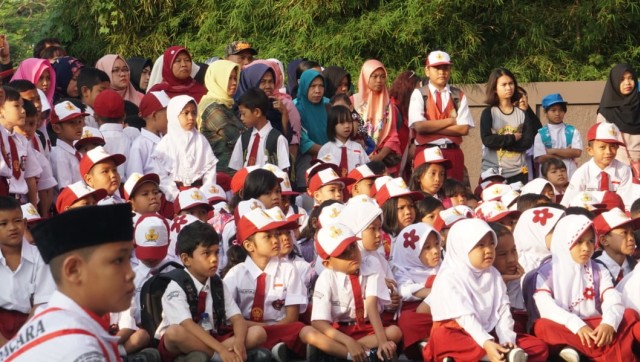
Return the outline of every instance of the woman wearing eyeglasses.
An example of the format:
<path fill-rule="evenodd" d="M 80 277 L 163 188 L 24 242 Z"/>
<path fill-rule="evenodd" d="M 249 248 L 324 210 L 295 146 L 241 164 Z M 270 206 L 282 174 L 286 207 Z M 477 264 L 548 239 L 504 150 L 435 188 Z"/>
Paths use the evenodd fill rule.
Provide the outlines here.
<path fill-rule="evenodd" d="M 121 95 L 125 101 L 130 101 L 138 107 L 143 96 L 143 94 L 137 91 L 131 83 L 130 78 L 130 68 L 124 59 L 118 55 L 114 54 L 108 54 L 99 59 L 96 63 L 96 68 L 105 72 L 110 77 L 110 87 Z"/>

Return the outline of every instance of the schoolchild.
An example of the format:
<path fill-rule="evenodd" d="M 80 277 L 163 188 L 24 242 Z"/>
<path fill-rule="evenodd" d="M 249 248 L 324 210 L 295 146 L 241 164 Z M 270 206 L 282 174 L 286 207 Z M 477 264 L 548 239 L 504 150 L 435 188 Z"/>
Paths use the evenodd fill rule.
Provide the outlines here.
<path fill-rule="evenodd" d="M 77 85 L 80 95 L 80 99 L 86 107 L 85 111 L 88 113 L 85 120 L 86 125 L 97 129 L 99 126 L 94 116 L 94 105 L 96 97 L 103 91 L 110 88 L 110 78 L 106 73 L 99 69 L 91 67 L 84 67 L 79 71 Z"/>
<path fill-rule="evenodd" d="M 82 135 L 80 139 L 74 142 L 74 148 L 83 156 L 89 151 L 99 146 L 104 147 L 105 143 L 104 137 L 100 130 L 96 128 L 85 126 L 82 131 Z"/>
<path fill-rule="evenodd" d="M 360 143 L 351 140 L 351 136 L 353 129 L 353 119 L 350 110 L 343 106 L 335 106 L 330 108 L 328 112 L 327 131 L 327 135 L 329 142 L 325 143 L 320 149 L 317 156 L 320 159 L 330 154 L 333 161 L 337 161 L 337 165 L 339 169 L 339 175 L 346 177 L 354 169 L 369 162 L 369 157 Z"/>
<path fill-rule="evenodd" d="M 518 210 L 509 210 L 501 201 L 486 201 L 481 204 L 475 211 L 477 217 L 487 222 L 496 222 L 506 226 L 509 230 L 513 231 L 521 214 Z"/>
<path fill-rule="evenodd" d="M 377 191 L 375 198 L 383 213 L 383 219 L 382 228 L 390 237 L 396 237 L 402 229 L 416 221 L 416 213 L 415 202 L 424 198 L 423 193 L 410 190 L 402 178 L 381 177 L 376 180 L 375 184 Z"/>
<path fill-rule="evenodd" d="M 547 197 L 550 202 L 555 202 L 556 198 L 556 191 L 552 183 L 544 178 L 540 177 L 532 180 L 520 188 L 521 195 L 532 194 L 538 194 Z"/>
<path fill-rule="evenodd" d="M 339 170 L 337 166 L 331 163 L 321 163 L 313 166 L 308 173 L 307 191 L 309 195 L 313 197 L 315 205 L 320 205 L 325 201 L 330 199 L 337 200 L 342 202 L 344 198 L 343 192 L 346 186 L 354 183 L 354 179 L 339 176 Z"/>
<path fill-rule="evenodd" d="M 444 197 L 442 201 L 444 208 L 448 208 L 454 206 L 462 205 L 466 205 L 467 201 L 467 197 L 470 192 L 467 188 L 463 183 L 455 179 L 445 179 L 441 190 Z"/>
<path fill-rule="evenodd" d="M 446 242 L 449 231 L 453 224 L 462 219 L 473 218 L 476 216 L 474 211 L 469 206 L 459 205 L 439 212 L 433 224 L 433 228 L 439 233 L 441 240 L 442 254 L 445 255 L 446 251 Z"/>
<path fill-rule="evenodd" d="M 98 204 L 121 203 L 125 203 L 124 199 L 120 196 L 119 191 L 121 184 L 121 178 L 117 167 L 125 162 L 126 158 L 123 154 L 110 154 L 102 147 L 98 147 L 86 153 L 82 159 L 79 166 L 80 172 L 87 186 L 94 190 L 99 189 L 105 189 L 108 195 Z"/>
<path fill-rule="evenodd" d="M 161 205 L 161 195 L 159 187 L 159 175 L 151 173 L 144 175 L 137 173 L 132 173 L 124 185 L 124 199 L 132 204 L 132 208 L 135 213 L 140 214 L 156 213 L 159 212 Z"/>
<path fill-rule="evenodd" d="M 601 254 L 594 260 L 604 266 L 610 274 L 615 287 L 627 274 L 628 276 L 634 268 L 638 261 L 633 257 L 637 247 L 634 232 L 640 228 L 640 219 L 630 219 L 620 208 L 614 208 L 600 214 L 593 220 L 596 231 L 597 244 L 602 250 Z"/>
<path fill-rule="evenodd" d="M 50 122 L 51 127 L 57 138 L 56 144 L 51 150 L 49 157 L 51 164 L 53 173 L 58 183 L 59 190 L 71 184 L 83 180 L 79 172 L 79 163 L 82 156 L 74 147 L 74 142 L 80 140 L 83 133 L 84 119 L 87 114 L 83 112 L 70 101 L 63 101 L 55 106 L 52 113 Z"/>
<path fill-rule="evenodd" d="M 174 217 L 175 217 L 187 214 L 194 216 L 201 221 L 206 223 L 209 220 L 208 215 L 212 208 L 204 194 L 197 188 L 191 188 L 180 191 L 173 204 L 174 208 Z"/>
<path fill-rule="evenodd" d="M 94 109 L 94 116 L 99 126 L 99 130 L 103 135 L 105 142 L 104 148 L 110 153 L 128 155 L 131 147 L 131 140 L 124 132 L 125 105 L 122 96 L 112 89 L 107 89 L 96 96 L 93 107 Z M 126 162 L 118 166 L 118 171 L 122 177 L 126 178 Z"/>
<path fill-rule="evenodd" d="M 56 200 L 56 212 L 59 214 L 73 208 L 96 205 L 96 204 L 107 196 L 107 192 L 104 188 L 93 190 L 86 185 L 83 181 L 80 181 L 63 188 L 60 192 Z"/>
<path fill-rule="evenodd" d="M 149 93 L 144 95 L 140 103 L 139 114 L 145 121 L 145 125 L 140 131 L 140 137 L 138 137 L 132 142 L 127 165 L 127 174 L 130 175 L 135 172 L 145 174 L 152 172 L 151 156 L 153 151 L 163 135 L 167 134 L 167 107 L 170 99 L 164 91 L 158 91 Z"/>
<path fill-rule="evenodd" d="M 551 255 L 550 248 L 551 239 L 554 233 L 554 229 L 558 221 L 565 215 L 564 211 L 552 207 L 544 206 L 537 206 L 522 213 L 513 231 L 515 241 L 519 258 L 519 263 L 524 270 L 525 274 L 538 267 L 544 259 Z"/>
<path fill-rule="evenodd" d="M 452 167 L 452 162 L 444 158 L 440 147 L 431 147 L 424 149 L 415 156 L 414 163 L 414 171 L 411 177 L 410 184 L 411 191 L 419 191 L 428 196 L 432 196 L 438 198 L 444 198 L 439 194 L 446 177 L 446 170 Z"/>
<path fill-rule="evenodd" d="M 347 189 L 352 196 L 356 196 L 362 194 L 373 197 L 373 193 L 372 190 L 374 185 L 375 179 L 379 177 L 379 175 L 375 174 L 367 164 L 365 164 L 357 167 L 350 171 L 347 177 L 355 180 L 355 182 L 347 187 Z"/>
<path fill-rule="evenodd" d="M 433 226 L 438 214 L 444 209 L 443 203 L 435 197 L 427 196 L 421 200 L 420 200 L 415 203 L 416 213 L 416 221 L 422 222 L 427 224 Z"/>
<path fill-rule="evenodd" d="M 549 181 L 553 186 L 556 192 L 555 202 L 561 202 L 570 179 L 567 174 L 567 168 L 563 161 L 555 157 L 550 157 L 541 164 L 540 171 L 540 175 Z"/>

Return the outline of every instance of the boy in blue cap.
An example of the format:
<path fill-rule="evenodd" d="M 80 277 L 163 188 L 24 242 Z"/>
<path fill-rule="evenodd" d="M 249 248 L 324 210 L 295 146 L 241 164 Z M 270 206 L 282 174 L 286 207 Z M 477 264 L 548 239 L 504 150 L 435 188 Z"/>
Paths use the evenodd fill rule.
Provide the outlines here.
<path fill-rule="evenodd" d="M 567 111 L 567 102 L 562 98 L 561 94 L 556 93 L 545 96 L 542 101 L 542 105 L 548 124 L 540 129 L 534 140 L 534 159 L 536 163 L 541 164 L 548 159 L 553 157 L 561 159 L 566 165 L 569 180 L 577 167 L 576 159 L 580 157 L 583 149 L 582 139 L 580 133 L 574 126 L 564 123 L 564 118 Z"/>

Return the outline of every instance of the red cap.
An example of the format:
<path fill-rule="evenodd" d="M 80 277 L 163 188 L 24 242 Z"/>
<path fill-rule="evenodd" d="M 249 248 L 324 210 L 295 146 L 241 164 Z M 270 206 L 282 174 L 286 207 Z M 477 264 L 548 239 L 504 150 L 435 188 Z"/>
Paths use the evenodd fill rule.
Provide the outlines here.
<path fill-rule="evenodd" d="M 122 97 L 116 91 L 109 89 L 103 91 L 95 98 L 93 107 L 95 114 L 101 117 L 108 118 L 123 118 L 125 115 L 124 101 Z"/>
<path fill-rule="evenodd" d="M 161 110 L 167 108 L 170 99 L 167 94 L 163 91 L 153 91 L 145 94 L 140 102 L 139 109 L 139 113 L 140 117 L 145 118 L 149 116 L 153 113 Z"/>
<path fill-rule="evenodd" d="M 621 140 L 620 132 L 617 126 L 612 123 L 603 122 L 601 123 L 596 123 L 590 127 L 587 133 L 587 141 L 595 141 L 595 140 L 604 142 L 609 143 L 617 144 L 621 146 L 625 145 Z"/>
<path fill-rule="evenodd" d="M 166 257 L 169 245 L 169 224 L 166 219 L 155 213 L 151 213 L 141 215 L 136 222 L 134 230 L 135 254 L 138 259 L 145 260 L 161 260 Z"/>
<path fill-rule="evenodd" d="M 135 192 L 143 183 L 148 182 L 152 182 L 159 186 L 160 182 L 159 175 L 154 173 L 150 173 L 145 175 L 139 174 L 141 173 L 134 172 L 128 178 L 124 185 L 124 197 L 127 202 Z"/>
<path fill-rule="evenodd" d="M 593 221 L 596 231 L 598 235 L 602 235 L 606 234 L 612 230 L 616 228 L 622 227 L 627 225 L 631 226 L 633 230 L 640 229 L 640 218 L 631 219 L 625 212 L 618 208 L 613 208 L 612 210 L 603 212 L 594 218 Z"/>
<path fill-rule="evenodd" d="M 432 164 L 430 163 L 442 164 L 447 170 L 452 167 L 451 161 L 444 158 L 442 152 L 439 147 L 430 147 L 425 149 L 417 154 L 414 159 L 414 169 L 418 167 L 423 164 L 427 163 Z"/>
<path fill-rule="evenodd" d="M 424 195 L 420 192 L 410 190 L 403 179 L 398 177 L 393 179 L 389 180 L 380 187 L 376 193 L 375 198 L 377 202 L 380 207 L 388 200 L 392 198 L 401 197 L 409 197 L 415 200 L 420 200 L 424 198 Z M 376 189 L 378 185 L 376 181 Z"/>
<path fill-rule="evenodd" d="M 297 223 L 294 221 L 289 221 L 285 220 L 281 221 L 277 221 L 273 219 L 261 208 L 256 208 L 243 215 L 240 219 L 237 226 L 237 240 L 241 243 L 252 235 L 258 232 L 262 232 L 279 229 L 292 229 L 297 228 Z"/>
<path fill-rule="evenodd" d="M 346 186 L 354 183 L 356 181 L 354 179 L 346 177 L 339 177 L 334 167 L 329 166 L 331 164 L 324 164 L 316 167 L 310 178 L 307 188 L 310 195 L 317 191 L 322 187 L 331 184 L 340 182 Z"/>
<path fill-rule="evenodd" d="M 99 146 L 87 152 L 83 157 L 80 162 L 80 173 L 82 177 L 89 173 L 91 169 L 95 164 L 111 159 L 115 162 L 116 166 L 123 164 L 126 160 L 125 156 L 121 154 L 110 154 L 101 146 Z"/>
<path fill-rule="evenodd" d="M 92 190 L 86 186 L 86 185 L 82 180 L 73 184 L 71 184 L 61 190 L 57 198 L 56 205 L 56 209 L 58 213 L 63 213 L 66 209 L 77 201 L 88 196 L 93 196 L 96 201 L 104 199 L 108 194 L 106 190 L 102 189 Z"/>
<path fill-rule="evenodd" d="M 251 171 L 261 168 L 258 166 L 249 166 L 241 169 L 237 171 L 231 179 L 230 186 L 231 191 L 235 194 L 239 192 L 244 187 L 244 183 L 247 176 Z"/>
<path fill-rule="evenodd" d="M 176 215 L 180 212 L 184 210 L 188 210 L 193 208 L 197 206 L 201 206 L 205 207 L 208 211 L 212 210 L 212 206 L 210 205 L 206 196 L 197 188 L 189 188 L 191 189 L 181 190 L 177 197 L 174 201 L 174 211 Z"/>
<path fill-rule="evenodd" d="M 104 137 L 101 132 L 97 129 L 92 127 L 85 126 L 80 140 L 74 142 L 74 148 L 79 151 L 84 145 L 89 144 L 97 144 L 101 146 L 105 145 Z"/>
<path fill-rule="evenodd" d="M 512 214 L 517 217 L 522 213 L 516 210 L 509 210 L 502 202 L 498 201 L 485 201 L 478 206 L 475 211 L 477 218 L 484 220 L 487 222 L 496 222 L 502 219 L 507 216 Z"/>
<path fill-rule="evenodd" d="M 360 240 L 348 227 L 339 223 L 328 226 L 322 227 L 318 232 L 315 239 L 315 247 L 318 255 L 321 259 L 326 260 L 330 257 L 338 257 L 352 244 Z"/>

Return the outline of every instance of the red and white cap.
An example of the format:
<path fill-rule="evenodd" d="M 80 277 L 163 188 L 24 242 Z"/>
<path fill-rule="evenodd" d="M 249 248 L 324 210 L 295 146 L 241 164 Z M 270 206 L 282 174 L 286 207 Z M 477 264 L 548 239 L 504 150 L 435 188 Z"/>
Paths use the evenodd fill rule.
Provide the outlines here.
<path fill-rule="evenodd" d="M 318 221 L 319 227 L 325 227 L 330 225 L 335 224 L 340 222 L 340 216 L 342 212 L 346 205 L 337 202 L 330 205 L 323 207 L 318 217 Z"/>
<path fill-rule="evenodd" d="M 339 218 L 341 223 L 350 228 L 357 236 L 361 236 L 362 231 L 368 227 L 374 220 L 382 215 L 382 210 L 375 201 L 367 195 L 358 195 L 349 199 L 342 211 L 341 215 Z"/>
<path fill-rule="evenodd" d="M 232 178 L 230 184 L 231 191 L 235 194 L 239 192 L 239 191 L 243 189 L 245 180 L 248 174 L 252 171 L 261 168 L 258 166 L 249 166 L 241 169 L 236 172 Z"/>
<path fill-rule="evenodd" d="M 106 143 L 103 135 L 99 129 L 92 127 L 85 126 L 83 129 L 82 135 L 80 140 L 74 142 L 74 149 L 78 150 L 87 144 L 97 144 L 100 146 L 104 146 Z"/>
<path fill-rule="evenodd" d="M 36 208 L 33 204 L 29 203 L 28 203 L 21 205 L 21 207 L 24 219 L 26 219 L 28 225 L 29 224 L 30 224 L 43 220 L 43 219 L 38 212 Z"/>
<path fill-rule="evenodd" d="M 280 207 L 271 207 L 273 208 L 263 210 L 274 220 L 279 221 L 285 221 L 296 222 L 291 224 L 291 229 L 297 229 L 299 225 L 298 226 L 297 220 L 304 215 L 300 214 L 293 214 L 289 216 L 286 216 Z M 287 229 L 283 227 L 282 229 Z"/>
<path fill-rule="evenodd" d="M 482 199 L 484 202 L 498 200 L 504 195 L 513 190 L 509 185 L 502 183 L 494 183 L 485 188 L 482 192 Z"/>
<path fill-rule="evenodd" d="M 326 167 L 312 174 L 307 187 L 310 195 L 317 191 L 322 187 L 330 184 L 337 183 L 341 183 L 345 186 L 352 184 L 356 181 L 352 178 L 344 177 L 340 177 L 333 167 L 326 168 Z"/>
<path fill-rule="evenodd" d="M 594 218 L 593 220 L 596 231 L 598 235 L 602 235 L 606 234 L 612 230 L 621 227 L 629 225 L 634 230 L 640 229 L 640 218 L 631 219 L 625 212 L 618 208 L 613 208 L 612 210 L 603 212 Z"/>
<path fill-rule="evenodd" d="M 498 169 L 494 168 L 490 168 L 481 173 L 480 180 L 480 182 L 483 183 L 490 180 L 490 179 L 495 182 L 503 182 L 507 179 L 503 176 L 502 176 Z"/>
<path fill-rule="evenodd" d="M 360 239 L 345 225 L 339 223 L 320 228 L 315 239 L 315 246 L 317 254 L 323 261 L 331 257 L 338 257 L 352 244 Z"/>
<path fill-rule="evenodd" d="M 378 187 L 378 180 L 376 180 L 376 185 L 377 191 L 375 195 L 375 199 L 380 207 L 388 200 L 392 198 L 401 197 L 409 197 L 415 200 L 420 200 L 424 198 L 424 196 L 421 192 L 415 191 L 411 191 L 408 187 L 405 182 L 401 177 L 390 179 L 379 188 Z"/>
<path fill-rule="evenodd" d="M 556 190 L 552 183 L 545 179 L 540 177 L 532 180 L 527 183 L 520 188 L 521 195 L 530 194 L 542 194 L 543 189 L 549 184 L 555 195 Z M 550 201 L 555 201 L 554 199 Z"/>
<path fill-rule="evenodd" d="M 512 191 L 509 191 L 505 194 L 501 196 L 500 200 L 506 207 L 511 209 L 512 208 L 517 207 L 516 203 L 521 194 L 519 193 L 521 192 L 514 190 L 510 190 Z"/>
<path fill-rule="evenodd" d="M 78 107 L 70 101 L 64 101 L 55 105 L 52 114 L 51 112 L 50 123 L 53 124 L 57 124 L 77 118 L 86 116 L 88 114 L 84 112 Z"/>
<path fill-rule="evenodd" d="M 582 207 L 592 212 L 597 213 L 616 208 L 625 209 L 624 202 L 620 196 L 616 193 L 611 191 L 584 191 L 579 193 L 570 201 L 569 206 L 572 207 Z"/>
<path fill-rule="evenodd" d="M 131 197 L 135 192 L 143 183 L 147 182 L 151 182 L 159 186 L 160 180 L 158 175 L 154 173 L 150 173 L 145 175 L 139 174 L 141 173 L 134 172 L 128 178 L 124 185 L 124 197 L 126 201 L 129 201 Z"/>
<path fill-rule="evenodd" d="M 450 55 L 443 51 L 438 50 L 430 52 L 427 58 L 426 65 L 427 66 L 450 65 L 451 63 Z"/>
<path fill-rule="evenodd" d="M 169 245 L 170 229 L 169 223 L 166 219 L 155 213 L 148 213 L 140 216 L 137 221 L 134 228 L 135 254 L 138 259 L 147 260 L 161 260 L 166 257 Z"/>
<path fill-rule="evenodd" d="M 238 222 L 237 231 L 237 240 L 241 243 L 252 235 L 258 232 L 264 232 L 279 229 L 294 229 L 298 227 L 297 222 L 284 220 L 280 221 L 275 220 L 268 215 L 261 207 L 250 211 L 243 215 Z"/>
<path fill-rule="evenodd" d="M 126 161 L 126 157 L 121 154 L 110 154 L 101 146 L 99 146 L 87 152 L 83 157 L 80 162 L 80 172 L 81 176 L 88 174 L 93 166 L 98 163 L 103 162 L 110 159 L 114 161 L 117 167 Z"/>
<path fill-rule="evenodd" d="M 434 222 L 433 227 L 439 232 L 445 229 L 449 228 L 456 222 L 463 219 L 469 218 L 473 218 L 476 216 L 474 211 L 469 207 L 465 205 L 457 205 L 441 211 L 438 214 Z"/>
<path fill-rule="evenodd" d="M 351 192 L 354 185 L 360 181 L 366 179 L 376 179 L 380 175 L 376 175 L 366 164 L 363 164 L 353 169 L 348 173 L 347 177 L 354 179 L 354 183 L 348 186 L 349 191 Z"/>
<path fill-rule="evenodd" d="M 626 145 L 621 141 L 621 135 L 619 130 L 617 126 L 612 123 L 603 122 L 601 123 L 596 123 L 590 127 L 587 133 L 587 141 L 600 141 L 608 143 L 613 143 L 622 146 Z"/>
<path fill-rule="evenodd" d="M 174 217 L 174 218 L 170 223 L 169 252 L 168 250 L 169 255 L 180 257 L 176 253 L 176 246 L 179 233 L 181 232 L 183 228 L 195 222 L 203 222 L 191 214 L 185 214 Z"/>
<path fill-rule="evenodd" d="M 213 205 L 219 202 L 227 202 L 227 196 L 225 191 L 220 185 L 216 184 L 205 184 L 199 188 L 200 190 L 205 196 L 209 204 Z"/>
<path fill-rule="evenodd" d="M 415 156 L 413 164 L 414 164 L 414 169 L 418 167 L 423 164 L 427 163 L 432 164 L 430 163 L 442 164 L 447 170 L 452 167 L 451 161 L 444 158 L 441 149 L 438 147 L 429 147 L 431 148 L 426 148 Z"/>
<path fill-rule="evenodd" d="M 199 189 L 195 187 L 180 191 L 177 198 L 175 199 L 173 204 L 174 208 L 174 212 L 176 215 L 180 212 L 184 210 L 188 210 L 193 208 L 197 206 L 204 206 L 208 211 L 212 211 L 212 207 L 209 203 L 207 197 Z"/>
<path fill-rule="evenodd" d="M 485 201 L 478 206 L 475 211 L 477 217 L 487 222 L 496 222 L 509 215 L 519 216 L 521 213 L 516 210 L 509 210 L 502 202 L 498 201 Z"/>
<path fill-rule="evenodd" d="M 283 196 L 296 196 L 301 193 L 293 191 L 290 180 L 287 173 L 275 165 L 267 163 L 262 166 L 262 168 L 272 172 L 278 179 L 280 183 L 281 188 L 281 192 Z"/>
<path fill-rule="evenodd" d="M 163 91 L 153 91 L 145 94 L 142 98 L 140 102 L 139 109 L 139 116 L 143 118 L 147 117 L 153 113 L 161 110 L 167 108 L 169 103 L 170 99 L 167 94 Z"/>
<path fill-rule="evenodd" d="M 56 201 L 56 209 L 59 214 L 67 210 L 69 206 L 73 205 L 76 201 L 89 196 L 93 196 L 96 202 L 105 198 L 108 194 L 106 190 L 102 189 L 92 190 L 82 181 L 80 181 L 69 185 L 61 190 Z"/>

